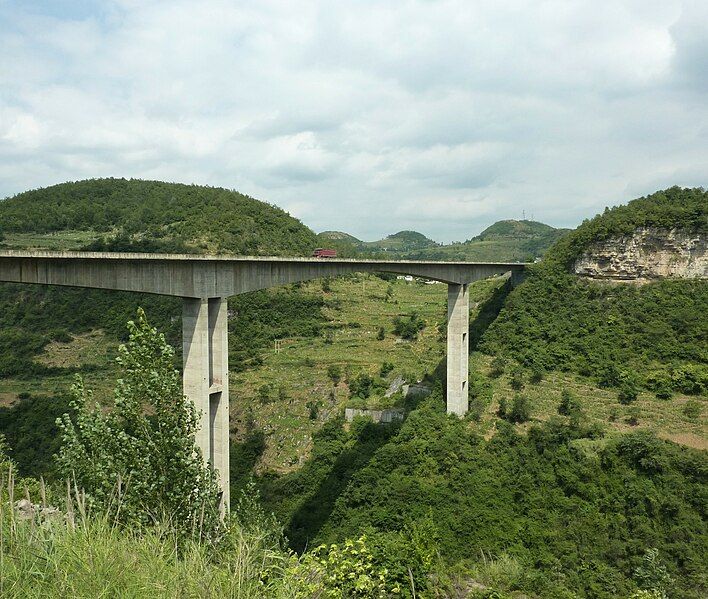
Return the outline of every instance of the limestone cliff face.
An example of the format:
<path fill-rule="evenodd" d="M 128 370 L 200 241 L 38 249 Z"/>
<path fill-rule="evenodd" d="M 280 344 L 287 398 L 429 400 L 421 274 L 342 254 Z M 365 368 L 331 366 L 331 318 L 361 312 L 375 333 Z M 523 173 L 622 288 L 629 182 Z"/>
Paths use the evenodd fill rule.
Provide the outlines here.
<path fill-rule="evenodd" d="M 587 277 L 623 281 L 643 281 L 665 278 L 708 278 L 708 236 L 705 232 L 693 233 L 675 229 L 640 228 L 635 231 L 633 235 L 610 239 L 594 244 L 575 262 L 574 269 L 576 274 Z"/>

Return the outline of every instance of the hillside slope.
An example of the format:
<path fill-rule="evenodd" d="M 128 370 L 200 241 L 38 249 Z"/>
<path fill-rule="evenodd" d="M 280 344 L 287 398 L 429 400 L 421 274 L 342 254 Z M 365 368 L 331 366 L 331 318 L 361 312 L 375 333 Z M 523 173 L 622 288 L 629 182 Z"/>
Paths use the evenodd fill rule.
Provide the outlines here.
<path fill-rule="evenodd" d="M 198 252 L 281 255 L 308 255 L 317 244 L 315 233 L 282 210 L 236 192 L 216 188 L 149 181 L 117 179 L 97 179 L 57 185 L 20 194 L 0 202 L 0 227 L 4 232 L 3 248 L 91 249 L 117 251 Z M 0 284 L 0 376 L 37 376 L 62 370 L 59 366 L 38 363 L 34 358 L 51 342 L 65 340 L 98 328 L 104 331 L 115 341 L 124 335 L 126 321 L 134 316 L 138 304 L 145 308 L 153 321 L 178 348 L 181 308 L 175 298 L 95 290 Z M 248 321 L 239 322 L 231 334 L 238 336 L 232 359 L 233 366 L 239 369 L 258 357 L 258 348 L 268 343 L 274 330 L 284 335 L 311 328 L 321 318 L 320 305 L 302 305 L 298 297 L 285 297 L 279 304 L 291 318 L 276 322 L 262 311 L 252 310 Z M 233 309 L 248 311 L 257 294 L 233 299 Z"/>
<path fill-rule="evenodd" d="M 569 230 L 557 229 L 543 223 L 532 221 L 503 220 L 493 224 L 478 235 L 464 242 L 455 242 L 447 245 L 438 243 L 418 232 L 412 231 L 402 231 L 377 241 L 364 242 L 344 232 L 330 231 L 321 233 L 317 236 L 322 245 L 336 249 L 342 256 L 385 257 L 389 259 L 410 259 L 450 261 L 530 262 L 540 256 Z"/>
<path fill-rule="evenodd" d="M 588 280 L 571 273 L 575 262 L 587 249 L 599 241 L 633 233 L 638 227 L 652 227 L 659 230 L 707 231 L 708 227 L 708 193 L 700 189 L 683 189 L 675 187 L 606 211 L 560 239 L 548 252 L 542 263 L 531 269 L 526 281 L 510 295 L 505 307 L 485 335 L 481 346 L 491 354 L 503 353 L 512 356 L 527 366 L 570 371 L 594 377 L 600 385 L 612 387 L 643 386 L 665 395 L 675 391 L 700 394 L 708 391 L 708 285 L 705 280 L 659 280 L 642 286 L 605 283 Z"/>

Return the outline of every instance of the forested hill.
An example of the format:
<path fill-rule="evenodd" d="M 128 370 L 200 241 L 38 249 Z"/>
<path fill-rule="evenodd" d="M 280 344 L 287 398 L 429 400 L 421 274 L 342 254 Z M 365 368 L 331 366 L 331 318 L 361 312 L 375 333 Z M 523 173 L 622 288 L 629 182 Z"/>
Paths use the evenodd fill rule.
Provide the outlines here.
<path fill-rule="evenodd" d="M 250 255 L 308 255 L 317 244 L 315 233 L 281 209 L 239 193 L 220 188 L 141 180 L 108 178 L 64 183 L 19 194 L 0 202 L 0 230 L 5 234 L 5 246 L 30 246 L 37 241 L 31 234 L 51 234 L 39 242 L 45 247 L 54 239 L 61 248 L 61 241 L 66 241 L 76 249 L 94 249 L 205 252 L 227 252 Z"/>
<path fill-rule="evenodd" d="M 673 392 L 708 394 L 708 281 L 695 279 L 673 280 L 665 279 L 642 285 L 608 283 L 588 281 L 571 273 L 571 265 L 584 250 L 597 241 L 632 233 L 639 227 L 654 227 L 661 230 L 707 231 L 708 227 L 708 193 L 702 189 L 685 189 L 674 187 L 605 211 L 562 238 L 550 249 L 541 263 L 529 269 L 526 281 L 510 294 L 499 316 L 486 332 L 481 345 L 490 354 L 511 356 L 526 366 L 539 369 L 569 371 L 591 377 L 602 387 L 618 388 L 625 399 L 635 398 L 638 390 L 644 387 L 667 400 Z"/>
<path fill-rule="evenodd" d="M 548 261 L 568 268 L 591 244 L 611 238 L 632 234 L 639 228 L 647 228 L 651 227 L 664 230 L 678 229 L 688 232 L 708 232 L 708 192 L 702 188 L 683 188 L 675 186 L 631 201 L 627 204 L 605 209 L 603 213 L 583 223 L 551 248 L 547 254 Z"/>

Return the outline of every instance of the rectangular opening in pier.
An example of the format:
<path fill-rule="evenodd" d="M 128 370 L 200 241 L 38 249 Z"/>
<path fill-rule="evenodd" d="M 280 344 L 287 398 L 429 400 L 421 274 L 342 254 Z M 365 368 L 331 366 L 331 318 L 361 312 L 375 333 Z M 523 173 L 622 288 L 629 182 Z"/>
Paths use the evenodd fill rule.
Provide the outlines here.
<path fill-rule="evenodd" d="M 222 400 L 222 392 L 217 392 L 209 394 L 209 462 L 215 467 L 215 450 L 214 443 L 217 425 L 217 418 L 221 400 Z"/>

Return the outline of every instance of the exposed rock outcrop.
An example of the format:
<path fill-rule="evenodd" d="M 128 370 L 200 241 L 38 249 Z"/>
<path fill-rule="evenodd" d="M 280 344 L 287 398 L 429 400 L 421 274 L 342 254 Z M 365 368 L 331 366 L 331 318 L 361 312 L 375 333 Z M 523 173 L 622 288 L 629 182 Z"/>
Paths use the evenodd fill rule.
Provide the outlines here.
<path fill-rule="evenodd" d="M 576 274 L 592 278 L 625 281 L 645 281 L 666 278 L 708 278 L 708 236 L 705 232 L 693 233 L 675 229 L 639 228 L 630 236 L 609 239 L 592 245 L 575 263 L 574 270 Z"/>

